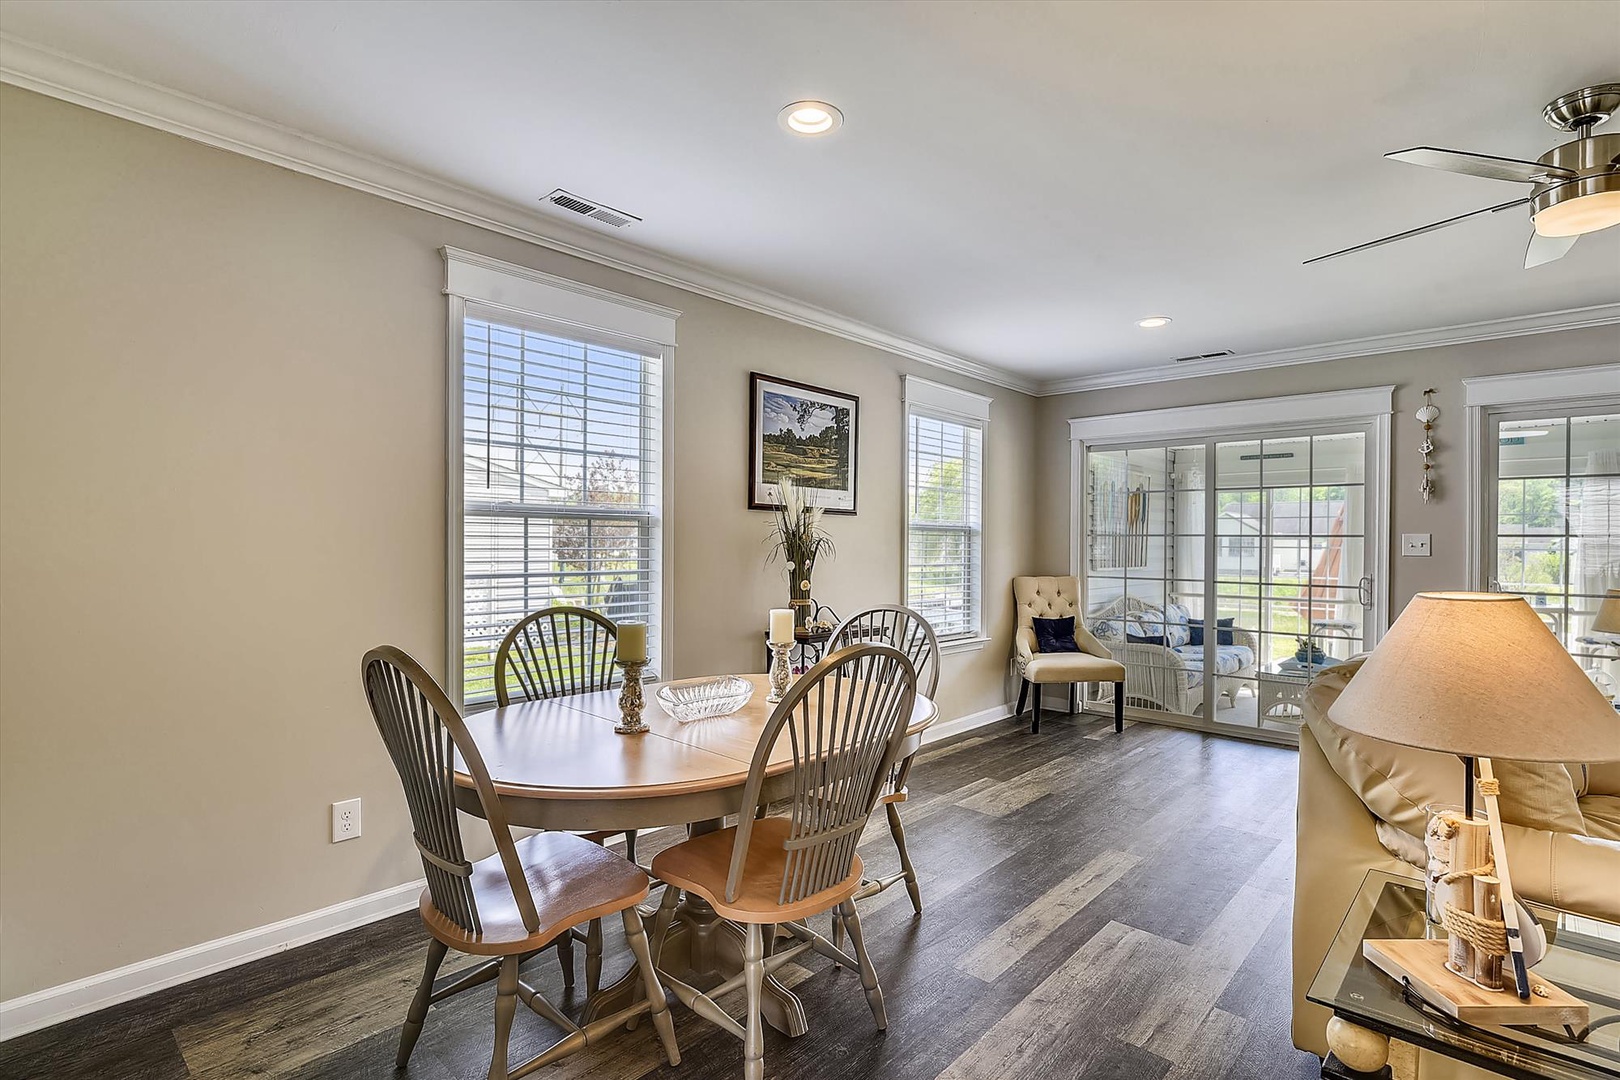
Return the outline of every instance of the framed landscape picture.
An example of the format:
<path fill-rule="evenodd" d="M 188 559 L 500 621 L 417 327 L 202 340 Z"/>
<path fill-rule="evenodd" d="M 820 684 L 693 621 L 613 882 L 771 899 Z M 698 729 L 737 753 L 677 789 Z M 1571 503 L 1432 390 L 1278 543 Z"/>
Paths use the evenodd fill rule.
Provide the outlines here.
<path fill-rule="evenodd" d="M 779 502 L 775 485 L 784 474 L 792 478 L 805 493 L 809 502 L 833 513 L 856 513 L 859 398 L 755 372 L 751 373 L 749 509 L 774 509 Z"/>

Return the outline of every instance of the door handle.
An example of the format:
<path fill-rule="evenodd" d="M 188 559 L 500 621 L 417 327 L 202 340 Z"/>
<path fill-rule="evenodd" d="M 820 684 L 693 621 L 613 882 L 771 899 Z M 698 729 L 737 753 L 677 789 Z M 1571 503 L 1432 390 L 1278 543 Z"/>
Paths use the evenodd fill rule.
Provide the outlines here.
<path fill-rule="evenodd" d="M 1358 600 L 1362 607 L 1371 607 L 1374 602 L 1373 586 L 1375 581 L 1371 575 L 1360 577 L 1358 584 Z"/>

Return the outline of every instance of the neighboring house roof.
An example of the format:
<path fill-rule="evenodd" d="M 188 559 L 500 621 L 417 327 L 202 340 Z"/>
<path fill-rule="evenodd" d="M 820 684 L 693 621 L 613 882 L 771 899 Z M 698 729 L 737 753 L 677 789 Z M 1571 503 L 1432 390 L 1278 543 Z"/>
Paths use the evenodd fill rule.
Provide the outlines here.
<path fill-rule="evenodd" d="M 1331 500 L 1323 502 L 1306 503 L 1277 501 L 1271 504 L 1270 537 L 1328 536 L 1335 524 L 1344 512 L 1346 504 L 1344 500 Z M 1220 511 L 1222 517 L 1237 521 L 1245 533 L 1260 534 L 1262 509 L 1259 505 L 1230 503 Z"/>

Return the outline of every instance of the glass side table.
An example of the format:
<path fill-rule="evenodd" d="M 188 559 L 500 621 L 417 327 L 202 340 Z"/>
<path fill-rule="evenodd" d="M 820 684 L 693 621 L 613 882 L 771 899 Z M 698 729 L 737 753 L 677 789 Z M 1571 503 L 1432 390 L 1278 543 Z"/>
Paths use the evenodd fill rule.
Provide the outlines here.
<path fill-rule="evenodd" d="M 1548 933 L 1549 954 L 1534 970 L 1590 1006 L 1591 1027 L 1583 1040 L 1565 1031 L 1531 1027 L 1474 1027 L 1457 1023 L 1404 991 L 1402 985 L 1363 958 L 1362 941 L 1371 938 L 1418 938 L 1427 932 L 1422 881 L 1371 870 L 1367 876 L 1306 996 L 1310 1001 L 1332 1009 L 1337 1018 L 1359 1028 L 1519 1080 L 1587 1080 L 1620 1077 L 1620 1022 L 1602 1023 L 1620 1014 L 1620 925 L 1533 905 L 1533 911 Z M 1355 1073 L 1330 1055 L 1323 1067 L 1323 1077 L 1346 1080 L 1389 1075 L 1387 1068 L 1379 1073 Z"/>

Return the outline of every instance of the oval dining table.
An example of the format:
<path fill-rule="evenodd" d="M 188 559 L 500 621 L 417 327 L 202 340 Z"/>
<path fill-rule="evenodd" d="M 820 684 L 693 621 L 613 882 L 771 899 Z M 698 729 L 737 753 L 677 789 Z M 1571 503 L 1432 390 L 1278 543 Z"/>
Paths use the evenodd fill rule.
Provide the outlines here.
<path fill-rule="evenodd" d="M 616 831 L 685 825 L 693 835 L 722 827 L 725 816 L 742 813 L 743 789 L 770 710 L 767 675 L 748 675 L 755 693 L 736 713 L 682 724 L 664 710 L 657 697 L 658 682 L 644 685 L 646 734 L 625 735 L 614 732 L 620 717 L 617 689 L 514 704 L 466 716 L 465 723 L 484 759 L 495 790 L 512 826 L 565 831 Z M 656 963 L 685 981 L 728 977 L 742 970 L 742 934 L 698 897 L 684 897 Z M 800 1000 L 772 976 L 768 978 L 761 1010 L 769 1024 L 788 1035 L 802 1035 L 808 1027 Z M 768 802 L 789 796 L 793 755 L 786 730 L 770 752 L 762 796 Z M 587 1019 L 609 1014 L 629 1004 L 642 990 L 635 966 L 587 1005 Z M 938 713 L 933 701 L 918 694 L 897 761 L 915 752 Z M 463 812 L 482 817 L 482 809 L 470 775 L 458 770 L 455 776 L 457 805 Z"/>

